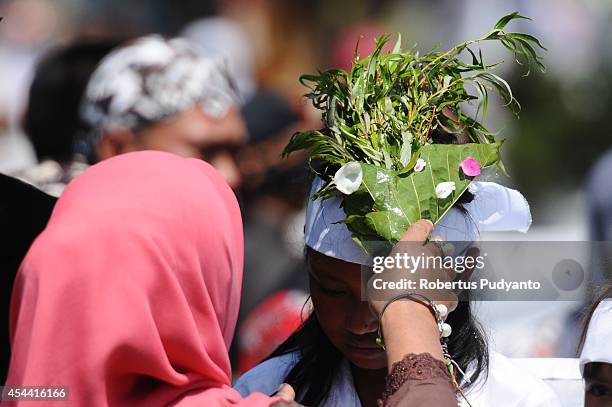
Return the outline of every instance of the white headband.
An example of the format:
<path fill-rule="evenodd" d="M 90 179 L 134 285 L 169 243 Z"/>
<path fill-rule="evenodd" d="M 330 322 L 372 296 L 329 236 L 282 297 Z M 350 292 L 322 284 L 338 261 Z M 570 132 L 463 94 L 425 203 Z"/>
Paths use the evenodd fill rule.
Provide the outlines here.
<path fill-rule="evenodd" d="M 481 231 L 517 231 L 525 233 L 529 229 L 532 220 L 528 203 L 520 192 L 491 182 L 473 182 L 468 189 L 475 195 L 473 201 L 464 205 L 467 215 L 457 209 L 453 208 L 438 222 L 434 229 L 433 236 L 439 236 L 448 241 L 477 241 Z M 346 215 L 340 206 L 342 200 L 338 197 L 333 197 L 325 200 L 318 199 L 314 201 L 309 199 L 306 212 L 305 233 L 305 242 L 307 246 L 325 255 L 349 262 L 365 265 L 369 265 L 369 259 L 366 253 L 353 241 L 350 232 L 345 224 L 335 223 L 345 219 Z M 310 197 L 323 186 L 324 182 L 321 178 L 316 177 L 313 181 L 310 193 Z"/>
<path fill-rule="evenodd" d="M 593 313 L 589 323 L 585 341 L 582 350 L 580 357 L 580 367 L 581 373 L 584 373 L 584 367 L 587 363 L 596 362 L 612 363 L 612 299 L 602 300 Z"/>

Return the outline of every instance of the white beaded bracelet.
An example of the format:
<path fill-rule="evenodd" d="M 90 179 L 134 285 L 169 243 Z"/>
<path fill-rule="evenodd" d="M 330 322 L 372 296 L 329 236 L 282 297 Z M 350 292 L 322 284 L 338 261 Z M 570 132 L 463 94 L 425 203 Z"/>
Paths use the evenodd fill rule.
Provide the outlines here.
<path fill-rule="evenodd" d="M 377 345 L 384 349 L 385 347 L 382 332 L 382 323 L 381 323 L 383 315 L 389 305 L 401 299 L 408 299 L 422 304 L 428 307 L 436 320 L 437 326 L 440 334 L 440 338 L 446 338 L 450 336 L 452 332 L 452 329 L 450 325 L 444 322 L 445 319 L 448 314 L 448 308 L 443 304 L 436 304 L 424 295 L 416 293 L 403 293 L 392 298 L 387 302 L 381 311 L 378 318 L 379 320 L 378 331 L 376 341 Z"/>

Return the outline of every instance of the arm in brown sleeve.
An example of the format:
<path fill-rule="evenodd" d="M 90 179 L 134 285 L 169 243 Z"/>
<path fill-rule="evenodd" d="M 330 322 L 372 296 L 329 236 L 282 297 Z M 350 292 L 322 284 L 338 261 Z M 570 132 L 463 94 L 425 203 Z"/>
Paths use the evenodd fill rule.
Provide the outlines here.
<path fill-rule="evenodd" d="M 394 364 L 390 373 L 387 377 L 386 389 L 377 404 L 381 407 L 425 407 L 429 406 L 444 407 L 457 407 L 458 403 L 448 370 L 444 363 L 427 353 L 414 354 L 412 353 L 405 356 L 403 360 Z"/>

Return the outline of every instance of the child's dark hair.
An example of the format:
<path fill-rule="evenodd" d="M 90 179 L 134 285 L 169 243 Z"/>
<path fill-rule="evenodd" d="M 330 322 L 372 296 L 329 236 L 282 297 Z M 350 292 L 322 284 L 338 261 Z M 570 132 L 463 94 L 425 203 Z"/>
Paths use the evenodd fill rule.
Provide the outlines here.
<path fill-rule="evenodd" d="M 603 300 L 612 299 L 612 282 L 602 288 L 596 296 L 596 300 L 587 308 L 583 322 L 583 327 L 582 332 L 577 351 L 577 354 L 580 354 L 584 345 L 589 325 L 592 317 L 595 310 Z"/>

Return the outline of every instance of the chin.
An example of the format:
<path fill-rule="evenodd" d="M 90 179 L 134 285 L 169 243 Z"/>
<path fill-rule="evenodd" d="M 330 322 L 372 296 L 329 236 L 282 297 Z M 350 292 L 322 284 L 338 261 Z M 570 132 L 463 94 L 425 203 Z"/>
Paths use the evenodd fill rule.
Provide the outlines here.
<path fill-rule="evenodd" d="M 369 350 L 365 351 L 348 349 L 344 354 L 344 355 L 352 364 L 361 369 L 375 370 L 387 368 L 387 362 L 386 353 L 382 349 L 373 351 Z"/>

